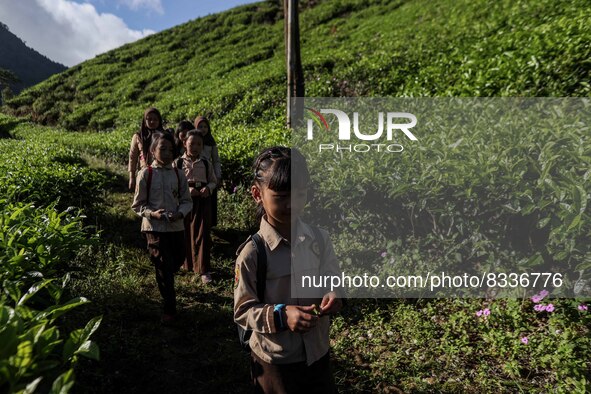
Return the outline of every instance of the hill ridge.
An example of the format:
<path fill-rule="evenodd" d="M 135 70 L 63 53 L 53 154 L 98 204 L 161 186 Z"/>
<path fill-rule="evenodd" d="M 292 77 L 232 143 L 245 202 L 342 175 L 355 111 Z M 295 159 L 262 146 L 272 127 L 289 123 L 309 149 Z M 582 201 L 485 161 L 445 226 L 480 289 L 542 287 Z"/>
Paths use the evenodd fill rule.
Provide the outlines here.
<path fill-rule="evenodd" d="M 50 76 L 65 71 L 67 67 L 59 63 L 55 62 L 26 45 L 24 41 L 14 34 L 9 29 L 4 23 L 0 22 L 0 41 L 2 44 L 0 47 L 0 68 L 6 69 L 16 74 L 22 82 L 10 85 L 15 94 L 26 88 L 42 82 Z"/>

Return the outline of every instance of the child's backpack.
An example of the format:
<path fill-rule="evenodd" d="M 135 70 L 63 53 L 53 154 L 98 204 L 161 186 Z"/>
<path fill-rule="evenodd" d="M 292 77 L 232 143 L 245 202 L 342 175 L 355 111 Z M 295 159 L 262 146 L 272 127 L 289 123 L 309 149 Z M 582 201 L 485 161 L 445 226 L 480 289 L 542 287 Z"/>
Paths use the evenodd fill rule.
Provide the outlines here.
<path fill-rule="evenodd" d="M 251 238 L 255 246 L 257 257 L 257 270 L 256 274 L 257 278 L 257 297 L 261 303 L 264 299 L 266 283 L 267 257 L 265 247 L 265 243 L 261 236 L 256 232 Z M 237 325 L 239 340 L 243 350 L 246 352 L 250 352 L 249 340 L 252 334 L 252 330 L 243 328 L 239 325 Z M 320 257 L 324 254 L 324 240 L 320 231 L 317 227 L 309 225 L 313 231 L 315 240 L 318 242 L 319 246 Z"/>

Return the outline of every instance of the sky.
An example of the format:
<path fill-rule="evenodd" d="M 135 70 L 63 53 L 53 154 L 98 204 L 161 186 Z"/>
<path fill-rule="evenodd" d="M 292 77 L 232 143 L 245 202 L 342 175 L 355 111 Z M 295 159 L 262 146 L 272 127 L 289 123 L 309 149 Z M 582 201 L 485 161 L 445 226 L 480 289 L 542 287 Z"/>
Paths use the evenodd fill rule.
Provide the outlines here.
<path fill-rule="evenodd" d="M 0 0 L 0 21 L 8 26 L 9 30 L 23 40 L 30 47 L 52 60 L 70 67 L 99 54 L 128 43 L 199 17 L 229 9 L 239 5 L 256 2 L 252 0 Z"/>

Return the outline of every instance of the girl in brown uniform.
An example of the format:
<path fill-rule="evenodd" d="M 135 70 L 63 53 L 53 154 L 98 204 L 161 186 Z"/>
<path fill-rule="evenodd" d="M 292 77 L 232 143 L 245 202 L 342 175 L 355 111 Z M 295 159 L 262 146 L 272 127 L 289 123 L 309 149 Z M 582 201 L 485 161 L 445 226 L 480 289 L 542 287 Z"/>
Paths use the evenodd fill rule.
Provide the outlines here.
<path fill-rule="evenodd" d="M 150 147 L 151 157 L 155 158 L 151 164 L 140 171 L 132 208 L 142 219 L 141 230 L 146 236 L 148 249 L 151 260 L 155 267 L 156 279 L 158 287 L 164 302 L 164 309 L 161 321 L 164 325 L 174 322 L 176 312 L 176 298 L 174 286 L 174 274 L 184 261 L 184 226 L 183 219 L 190 214 L 192 204 L 187 182 L 184 173 L 172 167 L 174 156 L 174 140 L 171 134 L 154 133 Z"/>
<path fill-rule="evenodd" d="M 204 146 L 202 156 L 212 164 L 214 173 L 216 177 L 216 187 L 212 192 L 211 200 L 212 202 L 212 226 L 217 226 L 217 210 L 218 212 L 217 204 L 218 198 L 217 193 L 218 189 L 221 185 L 222 178 L 221 163 L 217 144 L 211 132 L 211 128 L 209 120 L 203 116 L 197 116 L 194 122 L 194 127 L 203 135 L 204 141 Z"/>
<path fill-rule="evenodd" d="M 153 133 L 164 131 L 163 126 L 162 117 L 157 108 L 147 108 L 143 116 L 140 130 L 133 135 L 130 146 L 128 166 L 129 178 L 129 189 L 134 191 L 136 182 L 136 175 L 139 170 L 151 164 L 153 159 L 150 153 L 150 147 Z"/>
<path fill-rule="evenodd" d="M 193 203 L 193 208 L 191 214 L 185 218 L 186 257 L 184 265 L 185 269 L 199 274 L 203 283 L 207 284 L 211 282 L 210 254 L 212 243 L 210 234 L 212 225 L 212 193 L 216 186 L 216 178 L 210 162 L 202 157 L 203 145 L 203 136 L 195 130 L 188 132 L 185 142 L 185 154 L 175 162 L 175 166 L 183 171 L 188 180 L 189 188 Z"/>

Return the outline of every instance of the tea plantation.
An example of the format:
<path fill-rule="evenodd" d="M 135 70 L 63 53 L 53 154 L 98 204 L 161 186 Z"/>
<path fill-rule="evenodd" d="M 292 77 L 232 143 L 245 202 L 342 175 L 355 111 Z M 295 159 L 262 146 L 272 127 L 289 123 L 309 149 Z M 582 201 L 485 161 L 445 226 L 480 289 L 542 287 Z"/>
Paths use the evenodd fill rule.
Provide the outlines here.
<path fill-rule="evenodd" d="M 261 147 L 291 143 L 291 134 L 284 126 L 285 63 L 282 12 L 278 1 L 266 1 L 201 18 L 95 57 L 21 93 L 1 108 L 0 132 L 11 137 L 0 141 L 0 391 L 4 392 L 142 392 L 249 392 L 248 361 L 239 349 L 232 320 L 233 262 L 235 248 L 252 230 L 253 207 L 248 194 L 251 162 Z M 474 263 L 527 270 L 563 268 L 591 272 L 591 222 L 588 202 L 591 191 L 591 135 L 585 115 L 575 129 L 553 129 L 537 118 L 536 134 L 523 125 L 510 129 L 480 130 L 468 136 L 455 129 L 423 136 L 415 148 L 384 161 L 353 162 L 343 171 L 327 174 L 340 157 L 310 161 L 315 189 L 308 217 L 312 220 L 322 212 L 335 220 L 330 228 L 336 250 L 346 268 L 358 257 L 379 264 L 395 259 L 400 266 L 436 268 L 443 262 Z M 591 97 L 591 10 L 587 1 L 343 0 L 300 1 L 302 53 L 307 97 Z M 591 318 L 588 298 L 551 298 L 539 287 L 513 298 L 352 299 L 330 327 L 335 378 L 340 392 L 547 392 L 591 392 Z M 210 117 L 224 167 L 224 186 L 220 193 L 220 222 L 214 233 L 214 286 L 201 286 L 190 273 L 177 276 L 181 328 L 172 329 L 159 327 L 159 296 L 139 232 L 139 223 L 130 210 L 132 195 L 125 190 L 127 153 L 131 136 L 148 106 L 160 108 L 168 127 L 202 113 Z M 393 216 L 382 225 L 376 207 L 361 205 L 371 195 Z M 386 175 L 374 169 L 386 165 L 394 169 Z M 365 233 L 363 241 L 350 234 Z"/>

